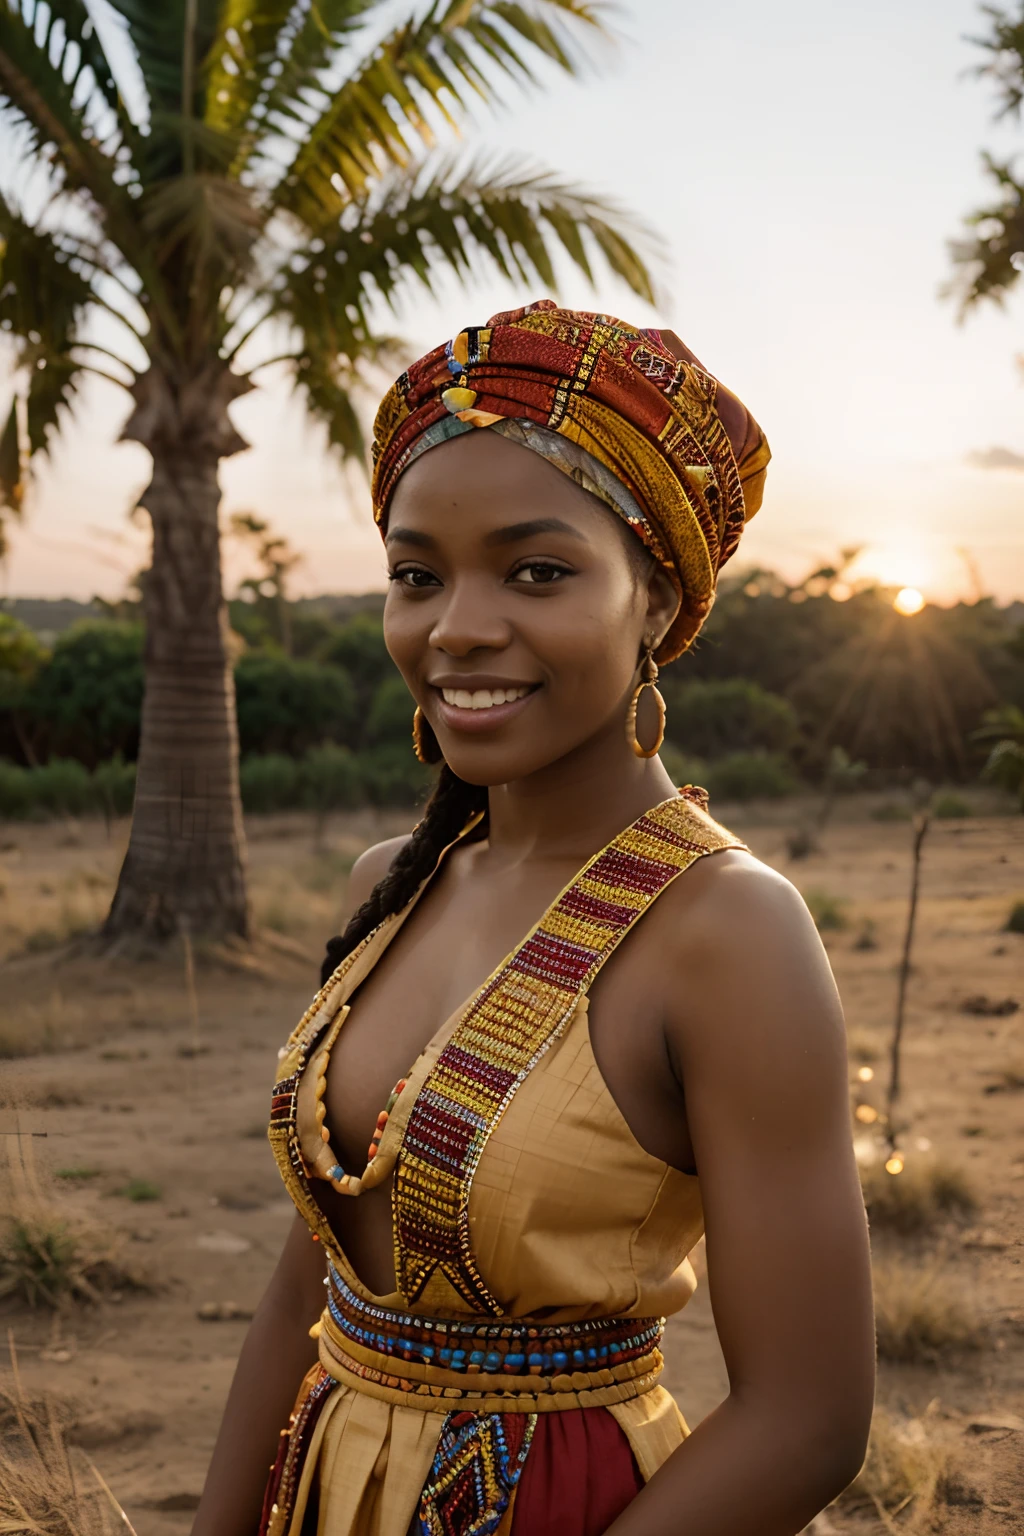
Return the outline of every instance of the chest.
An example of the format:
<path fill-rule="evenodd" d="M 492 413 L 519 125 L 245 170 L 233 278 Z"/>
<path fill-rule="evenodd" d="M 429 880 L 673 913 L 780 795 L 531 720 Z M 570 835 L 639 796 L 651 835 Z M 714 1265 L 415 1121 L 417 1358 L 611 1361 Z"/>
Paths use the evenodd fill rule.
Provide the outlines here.
<path fill-rule="evenodd" d="M 324 1097 L 332 1144 L 346 1167 L 362 1167 L 377 1117 L 398 1082 L 407 1077 L 425 1047 L 527 935 L 575 871 L 556 867 L 496 875 L 464 869 L 445 870 L 408 916 L 371 972 L 351 997 L 351 1010 L 331 1052 Z M 686 1166 L 688 1145 L 678 1092 L 665 1070 L 663 1035 L 664 1006 L 658 968 L 650 963 L 641 923 L 636 926 L 602 970 L 592 991 L 589 1026 L 594 1052 L 613 1098 L 641 1145 L 678 1166 Z"/>

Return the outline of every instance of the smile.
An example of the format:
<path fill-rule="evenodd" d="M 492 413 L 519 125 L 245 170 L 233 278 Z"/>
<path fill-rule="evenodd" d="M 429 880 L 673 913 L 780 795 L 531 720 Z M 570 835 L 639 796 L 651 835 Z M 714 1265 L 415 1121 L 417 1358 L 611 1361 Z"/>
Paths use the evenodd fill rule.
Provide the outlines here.
<path fill-rule="evenodd" d="M 508 703 L 512 703 L 526 696 L 532 689 L 527 686 L 476 690 L 445 688 L 439 689 L 446 704 L 464 710 L 488 710 Z"/>

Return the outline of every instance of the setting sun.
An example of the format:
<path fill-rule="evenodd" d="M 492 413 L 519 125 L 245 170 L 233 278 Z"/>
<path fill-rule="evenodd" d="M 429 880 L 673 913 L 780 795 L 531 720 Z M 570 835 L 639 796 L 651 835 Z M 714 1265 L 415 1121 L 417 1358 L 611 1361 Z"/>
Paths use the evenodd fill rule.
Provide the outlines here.
<path fill-rule="evenodd" d="M 905 616 L 911 616 L 921 611 L 925 604 L 925 600 L 922 594 L 918 589 L 911 587 L 905 587 L 900 589 L 895 598 L 893 605 L 897 612 Z"/>

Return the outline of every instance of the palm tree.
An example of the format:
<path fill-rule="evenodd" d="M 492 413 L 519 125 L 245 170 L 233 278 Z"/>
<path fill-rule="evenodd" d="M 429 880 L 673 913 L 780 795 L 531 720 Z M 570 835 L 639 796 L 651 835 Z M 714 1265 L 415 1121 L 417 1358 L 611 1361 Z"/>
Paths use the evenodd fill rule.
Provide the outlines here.
<path fill-rule="evenodd" d="M 467 277 L 483 265 L 512 278 L 554 285 L 550 247 L 560 247 L 588 277 L 596 254 L 637 293 L 650 297 L 649 273 L 615 207 L 519 164 L 437 157 L 433 138 L 465 121 L 470 102 L 493 100 L 503 79 L 530 80 L 534 61 L 578 71 L 582 38 L 602 31 L 597 5 L 575 0 L 438 0 L 392 25 L 397 0 L 107 0 L 99 30 L 85 0 L 0 0 L 0 99 L 13 137 L 20 196 L 0 196 L 0 325 L 12 335 L 27 386 L 0 443 L 7 506 L 18 508 L 28 455 L 45 453 L 85 380 L 97 374 L 125 386 L 134 402 L 121 436 L 142 444 L 152 456 L 152 479 L 141 500 L 153 523 L 152 563 L 143 580 L 147 682 L 131 840 L 105 930 L 109 938 L 248 935 L 234 709 L 219 550 L 219 461 L 247 446 L 231 422 L 229 406 L 254 386 L 259 335 L 267 337 L 258 366 L 285 361 L 308 411 L 340 455 L 360 455 L 364 447 L 356 401 L 367 370 L 389 351 L 380 316 L 416 280 L 429 291 L 445 276 Z"/>
<path fill-rule="evenodd" d="M 1024 270 L 1024 184 L 1012 161 L 1000 161 L 985 150 L 982 160 L 988 179 L 996 185 L 994 201 L 968 215 L 966 236 L 951 243 L 951 253 L 957 272 L 948 292 L 959 299 L 964 314 L 985 299 L 1001 304 Z M 997 119 L 1010 118 L 1020 121 L 1024 98 L 1024 3 L 1018 0 L 1015 15 L 994 4 L 981 7 L 989 25 L 987 35 L 970 39 L 985 55 L 974 74 L 994 82 L 997 98 Z"/>

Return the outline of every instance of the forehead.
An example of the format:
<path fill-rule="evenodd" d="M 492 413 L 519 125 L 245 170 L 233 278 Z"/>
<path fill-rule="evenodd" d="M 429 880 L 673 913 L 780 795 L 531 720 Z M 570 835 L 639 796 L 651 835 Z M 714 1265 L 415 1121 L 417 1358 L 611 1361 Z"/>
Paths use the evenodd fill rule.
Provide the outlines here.
<path fill-rule="evenodd" d="M 388 517 L 388 531 L 400 525 L 441 532 L 455 514 L 465 514 L 468 527 L 482 531 L 512 514 L 521 518 L 526 507 L 531 515 L 556 515 L 583 528 L 592 521 L 618 523 L 619 519 L 572 479 L 536 453 L 484 428 L 471 431 L 428 450 L 402 473 L 391 499 Z"/>

